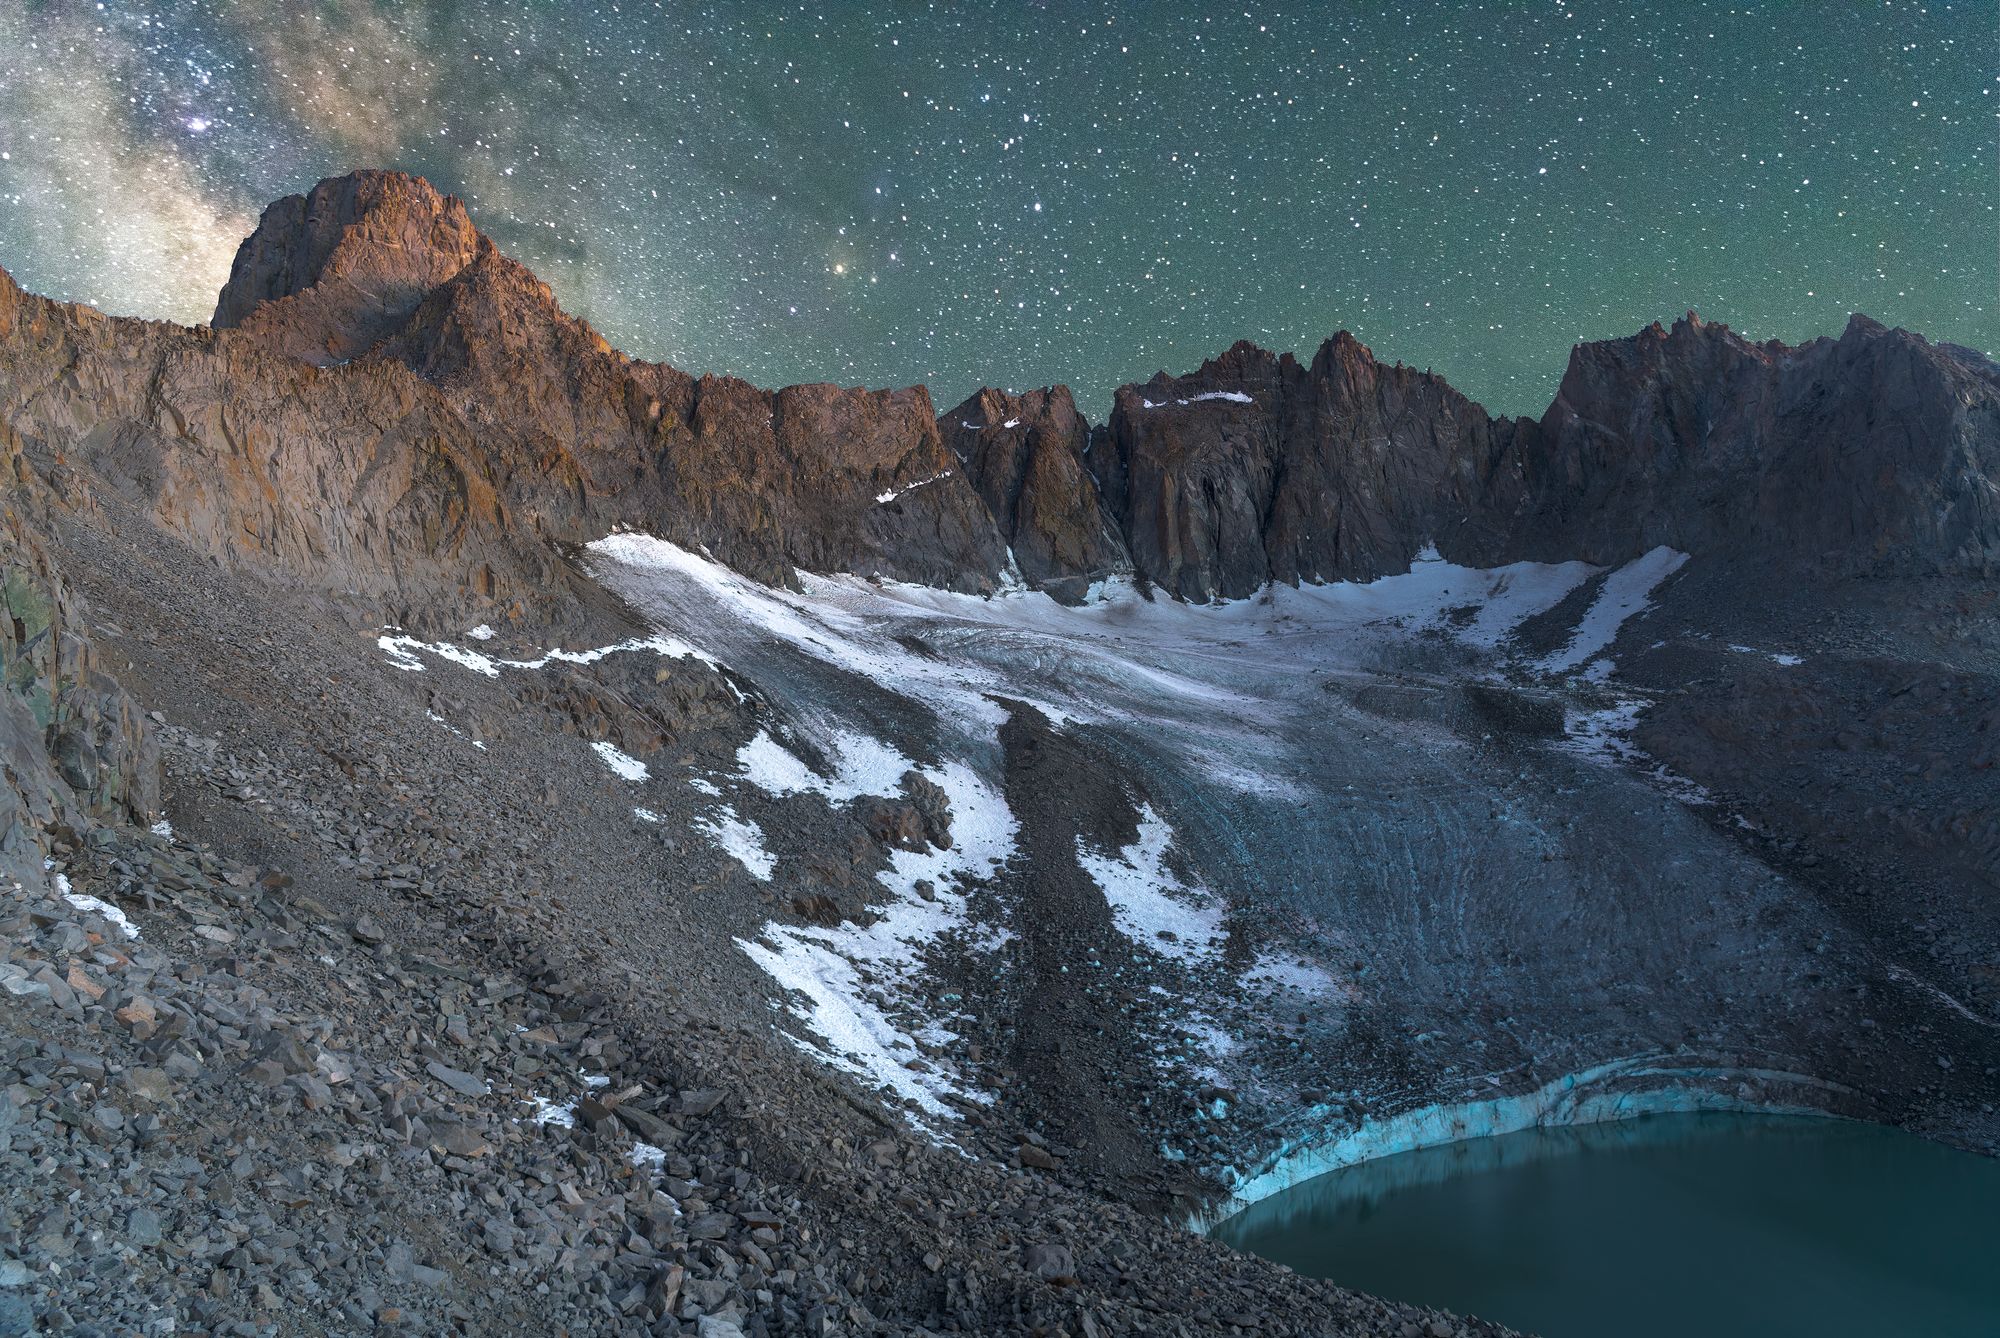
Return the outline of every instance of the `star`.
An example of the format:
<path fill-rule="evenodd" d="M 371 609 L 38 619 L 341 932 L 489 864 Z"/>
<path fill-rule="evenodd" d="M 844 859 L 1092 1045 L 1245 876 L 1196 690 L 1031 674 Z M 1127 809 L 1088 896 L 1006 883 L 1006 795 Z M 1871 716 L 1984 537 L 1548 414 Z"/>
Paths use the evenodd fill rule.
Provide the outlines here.
<path fill-rule="evenodd" d="M 1101 16 L 1070 26 L 1029 5 L 912 14 L 883 0 L 742 15 L 679 1 L 546 12 L 505 0 L 467 0 L 429 16 L 360 0 L 339 12 L 104 4 L 0 8 L 0 256 L 25 287 L 128 314 L 205 321 L 241 240 L 270 201 L 357 166 L 411 169 L 465 200 L 476 223 L 626 352 L 698 372 L 726 367 L 766 385 L 833 379 L 888 387 L 926 381 L 940 404 L 987 384 L 1071 384 L 1086 415 L 1102 420 L 1116 386 L 1163 368 L 1186 371 L 1241 338 L 1306 355 L 1343 327 L 1389 358 L 1436 369 L 1495 412 L 1541 413 L 1577 338 L 1617 337 L 1694 306 L 1760 338 L 1838 333 L 1852 311 L 1994 352 L 2000 210 L 1987 167 L 1995 92 L 1978 5 L 1789 7 L 1643 0 L 1628 6 L 1302 6 L 1280 13 L 1107 1 Z M 832 275 L 856 300 L 830 307 L 797 300 Z"/>

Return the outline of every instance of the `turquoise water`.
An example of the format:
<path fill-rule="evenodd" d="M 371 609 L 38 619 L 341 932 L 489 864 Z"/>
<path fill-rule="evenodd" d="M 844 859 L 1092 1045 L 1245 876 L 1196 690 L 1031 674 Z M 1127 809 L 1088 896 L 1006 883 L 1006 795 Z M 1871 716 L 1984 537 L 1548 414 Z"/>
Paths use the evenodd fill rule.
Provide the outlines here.
<path fill-rule="evenodd" d="M 1992 1338 L 2000 1333 L 2000 1161 L 1945 1148 L 1893 1129 L 1838 1121 L 1703 1113 L 1522 1132 L 1383 1158 L 1317 1177 L 1223 1222 L 1212 1234 L 1238 1248 L 1365 1292 L 1472 1314 L 1553 1338 L 1802 1334 Z"/>

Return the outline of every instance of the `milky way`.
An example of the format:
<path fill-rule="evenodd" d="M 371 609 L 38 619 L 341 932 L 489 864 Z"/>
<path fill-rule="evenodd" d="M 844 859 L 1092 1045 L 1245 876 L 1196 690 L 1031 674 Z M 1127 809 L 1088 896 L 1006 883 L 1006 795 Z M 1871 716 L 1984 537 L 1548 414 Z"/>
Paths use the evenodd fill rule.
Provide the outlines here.
<path fill-rule="evenodd" d="M 1763 339 L 1836 332 L 1851 310 L 1991 351 L 1997 344 L 1992 3 L 1845 3 L 1102 5 L 1069 4 L 740 6 L 360 3 L 34 4 L 0 0 L 0 262 L 26 287 L 121 313 L 206 320 L 236 244 L 266 202 L 358 165 L 407 168 L 466 198 L 477 223 L 627 352 L 764 382 L 929 383 L 943 405 L 980 385 L 1072 384 L 1095 417 L 1118 382 L 1191 366 L 1239 338 L 1306 351 L 1347 327 L 1386 357 L 1435 368 L 1498 411 L 1539 412 L 1574 340 L 1619 335 L 1691 307 Z"/>

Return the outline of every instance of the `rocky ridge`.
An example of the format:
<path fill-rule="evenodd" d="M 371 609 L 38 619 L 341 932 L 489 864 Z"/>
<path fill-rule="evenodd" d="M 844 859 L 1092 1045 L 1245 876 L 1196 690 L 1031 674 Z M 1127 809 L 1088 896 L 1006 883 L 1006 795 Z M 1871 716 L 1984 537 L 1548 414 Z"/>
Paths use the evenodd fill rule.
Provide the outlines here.
<path fill-rule="evenodd" d="M 1138 570 L 1183 598 L 1242 598 L 1267 583 L 1359 579 L 1397 572 L 1428 542 L 1453 560 L 1484 567 L 1521 559 L 1616 564 L 1658 546 L 1828 576 L 1991 571 L 2000 527 L 2000 368 L 1980 355 L 1855 317 L 1841 337 L 1797 346 L 1752 343 L 1691 313 L 1671 327 L 1576 348 L 1555 400 L 1540 420 L 1493 418 L 1433 374 L 1384 364 L 1344 332 L 1322 346 L 1308 366 L 1242 343 L 1192 373 L 1121 388 L 1097 462 L 1102 486 Z"/>
<path fill-rule="evenodd" d="M 1242 598 L 1266 583 L 1360 579 L 1401 571 L 1426 543 L 1472 566 L 1529 558 L 1622 562 L 1658 544 L 1841 572 L 1985 571 L 1994 560 L 2000 449 L 2000 370 L 1979 355 L 1856 318 L 1839 339 L 1757 344 L 1695 317 L 1575 350 L 1555 401 L 1539 420 L 1495 418 L 1433 374 L 1383 362 L 1344 332 L 1304 363 L 1242 343 L 1193 372 L 1120 388 L 1107 423 L 1093 430 L 1063 386 L 1019 395 L 990 389 L 937 416 L 923 388 L 876 392 L 814 384 L 773 391 L 628 358 L 556 305 L 551 290 L 473 229 L 461 202 L 403 174 L 359 171 L 273 205 L 241 249 L 210 333 L 116 322 L 9 291 L 3 298 L 53 355 L 38 367 L 17 357 L 12 420 L 29 440 L 59 434 L 95 445 L 94 472 L 161 493 L 163 517 L 207 538 L 243 531 L 258 545 L 341 559 L 358 541 L 396 548 L 395 528 L 412 528 L 411 555 L 519 539 L 579 545 L 619 525 L 652 530 L 767 582 L 789 582 L 794 570 L 888 576 L 958 590 L 991 590 L 1010 573 L 1068 598 L 1122 569 L 1183 599 Z M 285 466 L 266 435 L 315 441 L 314 459 L 347 453 L 346 511 L 378 536 L 314 534 L 321 518 L 277 515 L 273 497 L 175 498 L 197 471 L 173 468 L 184 451 L 242 457 L 252 478 Z M 469 597 L 503 606 L 550 582 L 546 557 L 523 551 L 471 569 Z M 56 379 L 66 357 L 85 357 L 84 379 Z"/>
<path fill-rule="evenodd" d="M 347 363 L 400 326 L 424 298 L 491 246 L 476 231 L 460 200 L 441 195 L 425 180 L 384 173 L 356 173 L 323 181 L 305 196 L 288 196 L 269 207 L 238 252 L 210 325 L 216 329 L 247 328 L 288 355 L 322 366 Z"/>

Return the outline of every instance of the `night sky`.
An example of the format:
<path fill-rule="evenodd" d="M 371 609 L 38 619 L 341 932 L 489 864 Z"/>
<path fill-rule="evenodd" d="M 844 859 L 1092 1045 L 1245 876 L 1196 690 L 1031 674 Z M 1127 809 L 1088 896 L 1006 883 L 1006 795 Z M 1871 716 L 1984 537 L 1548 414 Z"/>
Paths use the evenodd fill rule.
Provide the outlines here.
<path fill-rule="evenodd" d="M 400 166 L 466 198 L 477 224 L 629 353 L 761 382 L 929 383 L 942 408 L 984 382 L 1023 388 L 1064 380 L 1098 419 L 1116 383 L 1192 366 L 1239 338 L 1305 351 L 1344 326 L 1389 358 L 1434 368 L 1497 411 L 1540 412 L 1576 339 L 1618 336 L 1691 307 L 1762 339 L 1836 333 L 1851 310 L 1991 351 L 1999 347 L 1994 3 L 1554 3 L 1084 4 L 1080 3 L 725 5 L 441 3 L 417 13 L 370 3 L 0 3 L 0 262 L 27 288 L 125 313 L 205 321 L 238 242 L 268 201 L 357 166 Z"/>

